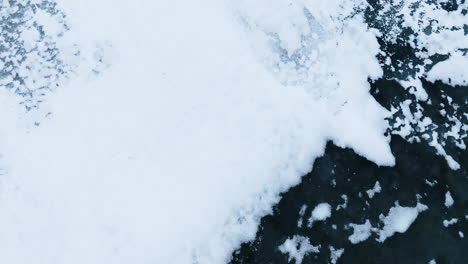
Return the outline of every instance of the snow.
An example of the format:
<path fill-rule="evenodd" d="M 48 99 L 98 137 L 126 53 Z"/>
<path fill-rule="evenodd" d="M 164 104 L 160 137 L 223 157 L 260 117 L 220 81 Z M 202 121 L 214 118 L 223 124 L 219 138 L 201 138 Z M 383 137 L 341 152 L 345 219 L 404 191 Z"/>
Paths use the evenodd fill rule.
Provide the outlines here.
<path fill-rule="evenodd" d="M 457 218 L 453 218 L 449 220 L 443 220 L 443 223 L 444 227 L 448 227 L 457 223 L 458 221 L 458 219 Z"/>
<path fill-rule="evenodd" d="M 308 226 L 311 227 L 315 221 L 324 221 L 328 218 L 331 217 L 331 205 L 327 203 L 320 203 L 312 210 L 310 218 L 308 220 Z"/>
<path fill-rule="evenodd" d="M 446 160 L 448 165 L 452 170 L 456 170 L 460 169 L 460 164 L 457 162 L 448 154 L 446 152 L 442 146 L 437 140 L 438 136 L 438 133 L 434 131 L 432 133 L 432 140 L 433 141 L 429 142 L 429 145 L 435 148 L 437 152 L 437 154 L 443 156 Z"/>
<path fill-rule="evenodd" d="M 300 210 L 299 213 L 299 217 L 297 225 L 299 228 L 302 227 L 303 223 L 303 217 L 307 208 L 307 205 L 303 205 Z"/>
<path fill-rule="evenodd" d="M 330 263 L 332 264 L 336 264 L 339 258 L 343 255 L 344 251 L 344 248 L 338 249 L 336 249 L 332 246 L 329 247 L 330 251 Z"/>
<path fill-rule="evenodd" d="M 436 80 L 440 80 L 445 83 L 451 85 L 457 85 L 464 86 L 468 85 L 468 57 L 460 53 L 454 53 L 450 58 L 444 61 L 437 63 L 427 74 L 427 79 L 432 82 L 435 82 Z"/>
<path fill-rule="evenodd" d="M 348 238 L 352 244 L 356 244 L 362 242 L 366 240 L 371 236 L 372 232 L 372 226 L 369 220 L 367 219 L 364 224 L 349 224 L 349 226 L 353 228 L 353 234 L 350 236 Z"/>
<path fill-rule="evenodd" d="M 456 170 L 460 168 L 460 164 L 448 154 L 444 148 L 448 144 L 453 144 L 452 140 L 447 140 L 447 136 L 453 136 L 455 140 L 455 145 L 462 149 L 466 148 L 462 138 L 466 136 L 464 132 L 460 133 L 460 120 L 453 116 L 447 116 L 447 109 L 441 109 L 440 113 L 445 116 L 445 120 L 434 122 L 426 116 L 424 109 L 417 101 L 426 101 L 430 103 L 431 99 L 423 87 L 422 78 L 432 82 L 439 80 L 450 85 L 466 85 L 467 81 L 467 60 L 468 36 L 466 32 L 466 3 L 458 2 L 450 12 L 440 4 L 446 1 L 418 0 L 403 0 L 395 2 L 391 1 L 383 2 L 383 12 L 379 12 L 378 17 L 382 22 L 380 23 L 383 37 L 388 41 L 394 42 L 401 41 L 419 51 L 414 54 L 421 62 L 412 61 L 408 62 L 400 61 L 399 70 L 402 76 L 395 78 L 408 93 L 415 98 L 404 102 L 397 106 L 392 106 L 393 119 L 394 123 L 391 134 L 399 135 L 410 142 L 417 142 L 426 141 L 430 146 L 434 147 L 439 155 L 444 156 L 451 169 Z M 447 57 L 447 60 L 439 62 L 433 65 L 432 55 L 437 55 L 441 58 Z M 450 131 L 441 135 L 435 133 L 438 127 L 443 127 Z M 408 108 L 409 104 L 416 105 L 416 110 Z M 449 99 L 448 107 L 453 107 Z M 396 70 L 392 65 L 391 67 L 392 72 Z M 391 62 L 388 56 L 386 62 Z"/>
<path fill-rule="evenodd" d="M 286 240 L 280 247 L 279 245 L 279 250 L 284 254 L 288 254 L 288 262 L 290 262 L 294 259 L 296 264 L 301 264 L 305 256 L 311 253 L 319 253 L 320 246 L 315 247 L 311 245 L 309 239 L 302 236 L 296 235 L 291 238 L 286 239 Z"/>
<path fill-rule="evenodd" d="M 370 199 L 372 199 L 376 193 L 380 193 L 382 189 L 381 188 L 379 181 L 376 181 L 376 182 L 373 188 L 366 191 Z"/>
<path fill-rule="evenodd" d="M 26 113 L 17 105 L 19 101 L 3 89 L 0 93 L 2 126 L 0 130 L 1 163 L 8 174 L 2 176 L 0 199 L 3 214 L 10 217 L 0 217 L 0 262 L 17 264 L 42 263 L 225 263 L 239 244 L 254 238 L 261 217 L 269 213 L 280 198 L 279 194 L 300 182 L 301 176 L 311 170 L 314 159 L 322 155 L 327 141 L 332 141 L 340 147 L 347 147 L 379 165 L 395 165 L 386 135 L 388 111 L 380 106 L 370 94 L 368 79 L 377 79 L 383 74 L 376 57 L 380 50 L 375 30 L 368 29 L 360 13 L 354 14 L 355 7 L 365 5 L 365 1 L 235 1 L 166 1 L 92 0 L 62 1 L 58 4 L 64 11 L 70 30 L 60 37 L 62 24 L 41 11 L 30 20 L 45 24 L 44 29 L 60 51 L 60 58 L 66 65 L 67 79 L 59 76 L 47 81 L 49 60 L 33 54 L 25 61 L 32 65 L 47 64 L 39 69 L 18 65 L 19 70 L 34 90 L 41 83 L 61 88 L 48 93 L 41 107 L 47 110 L 40 114 Z M 379 233 L 381 241 L 397 232 L 406 231 L 422 209 L 422 204 L 415 208 L 395 206 L 383 220 L 385 226 Z M 306 254 L 319 251 L 307 238 L 296 236 L 285 241 L 282 247 L 297 264 Z M 331 206 L 323 202 L 312 211 L 311 221 L 323 221 L 331 216 Z M 368 221 L 361 227 L 355 225 L 350 241 L 363 241 L 370 236 L 372 227 Z M 30 27 L 22 36 L 29 46 L 47 51 Z M 460 41 L 449 47 L 432 45 L 430 51 L 454 48 Z M 40 127 L 31 127 L 29 120 L 35 120 L 41 116 Z M 419 97 L 424 100 L 424 91 L 412 82 Z M 13 78 L 4 78 L 1 83 L 13 83 Z"/>
<path fill-rule="evenodd" d="M 450 191 L 447 191 L 445 195 L 445 200 L 444 205 L 448 208 L 450 208 L 454 203 L 453 197 L 451 195 Z"/>
<path fill-rule="evenodd" d="M 337 205 L 336 210 L 338 211 L 342 209 L 346 209 L 347 208 L 348 200 L 348 196 L 346 194 L 342 194 L 341 197 L 343 200 L 344 201 L 343 204 L 341 204 Z"/>
<path fill-rule="evenodd" d="M 388 238 L 392 236 L 396 233 L 403 233 L 407 231 L 412 224 L 417 218 L 418 214 L 428 209 L 427 206 L 419 203 L 414 207 L 403 207 L 396 203 L 394 207 L 390 208 L 389 212 L 387 216 L 380 214 L 380 219 L 384 225 L 382 229 L 377 231 L 379 237 L 377 241 L 382 243 Z"/>

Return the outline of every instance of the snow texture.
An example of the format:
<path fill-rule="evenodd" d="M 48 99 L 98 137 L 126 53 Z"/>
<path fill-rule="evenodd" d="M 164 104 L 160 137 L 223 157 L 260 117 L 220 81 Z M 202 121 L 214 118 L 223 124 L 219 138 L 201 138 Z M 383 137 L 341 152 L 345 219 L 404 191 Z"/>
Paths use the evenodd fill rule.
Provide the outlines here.
<path fill-rule="evenodd" d="M 344 194 L 342 196 L 341 194 L 341 198 L 345 201 L 341 204 L 337 205 L 336 210 L 338 211 L 342 209 L 346 209 L 348 204 L 348 196 Z"/>
<path fill-rule="evenodd" d="M 317 221 L 324 221 L 328 218 L 331 217 L 331 205 L 327 203 L 320 203 L 312 210 L 310 218 L 308 220 L 308 227 L 312 227 L 313 223 Z"/>
<path fill-rule="evenodd" d="M 436 153 L 444 157 L 451 169 L 458 170 L 461 166 L 445 149 L 447 144 L 451 144 L 453 138 L 455 142 L 455 146 L 461 149 L 467 148 L 462 139 L 467 137 L 467 119 L 463 117 L 463 113 L 458 113 L 457 106 L 452 104 L 449 98 L 447 104 L 441 105 L 444 109 L 440 112 L 446 117 L 441 123 L 436 123 L 426 116 L 426 111 L 418 101 L 424 101 L 430 104 L 431 100 L 424 88 L 421 79 L 425 79 L 433 82 L 439 80 L 450 85 L 467 85 L 467 61 L 468 35 L 466 31 L 467 24 L 466 15 L 467 5 L 466 1 L 453 1 L 455 5 L 450 11 L 444 7 L 446 1 L 419 0 L 397 0 L 384 3 L 384 7 L 377 16 L 378 20 L 384 22 L 375 26 L 379 29 L 387 41 L 402 41 L 416 50 L 416 59 L 409 61 L 399 61 L 400 69 L 393 68 L 390 57 L 386 53 L 386 62 L 383 67 L 391 67 L 396 79 L 408 93 L 414 96 L 412 100 L 406 100 L 398 106 L 392 106 L 391 129 L 391 133 L 401 136 L 410 142 L 419 142 L 424 141 L 436 149 Z M 433 61 L 436 57 L 447 59 L 437 63 Z M 446 116 L 447 108 L 455 114 Z"/>
<path fill-rule="evenodd" d="M 448 208 L 450 208 L 454 203 L 453 197 L 451 195 L 450 191 L 447 191 L 445 195 L 445 200 L 444 205 Z"/>
<path fill-rule="evenodd" d="M 389 212 L 387 216 L 380 215 L 380 219 L 384 225 L 382 229 L 377 231 L 379 238 L 377 238 L 377 241 L 382 243 L 388 238 L 392 236 L 396 233 L 403 233 L 407 231 L 411 225 L 417 218 L 418 214 L 428 209 L 428 207 L 424 205 L 419 203 L 414 207 L 403 207 L 396 203 L 394 207 L 390 208 Z"/>
<path fill-rule="evenodd" d="M 382 189 L 381 188 L 379 181 L 376 181 L 376 182 L 373 188 L 366 191 L 370 199 L 372 199 L 376 193 L 380 193 Z"/>
<path fill-rule="evenodd" d="M 395 162 L 385 134 L 392 111 L 382 108 L 369 93 L 369 81 L 382 77 L 382 69 L 377 59 L 381 49 L 376 37 L 382 33 L 368 27 L 361 12 L 368 4 L 364 1 L 332 1 L 207 0 L 202 3 L 187 0 L 157 1 L 103 0 L 99 1 L 2 0 L 0 10 L 2 31 L 0 35 L 0 115 L 0 163 L 4 172 L 0 185 L 0 204 L 2 214 L 9 217 L 0 217 L 0 263 L 28 264 L 37 262 L 50 264 L 145 263 L 226 263 L 239 244 L 254 238 L 261 217 L 271 212 L 281 193 L 298 183 L 303 175 L 311 170 L 314 159 L 323 154 L 327 140 L 350 149 L 381 166 L 392 166 Z M 430 54 L 445 54 L 454 59 L 467 42 L 459 26 L 464 23 L 463 14 L 445 15 L 428 0 L 417 8 L 418 16 L 409 15 L 414 8 L 411 1 L 404 1 L 397 12 L 407 26 L 420 33 L 434 18 L 440 22 L 432 35 L 417 34 L 414 42 Z M 380 233 L 380 240 L 407 229 L 423 207 L 394 207 L 384 220 L 385 226 Z M 319 250 L 303 238 L 295 237 L 285 242 L 284 247 L 297 262 L 305 253 Z M 417 115 L 413 122 L 401 121 L 401 133 L 415 125 L 429 125 L 430 121 Z M 332 214 L 330 206 L 324 204 L 310 219 L 324 220 Z M 426 97 L 416 80 L 409 84 L 421 100 Z M 463 137 L 463 130 L 454 129 L 451 135 Z M 433 77 L 445 80 L 439 73 L 435 67 Z M 432 134 L 438 145 L 443 136 Z"/>
<path fill-rule="evenodd" d="M 302 236 L 296 235 L 291 238 L 292 239 L 288 238 L 278 249 L 284 254 L 288 254 L 288 262 L 290 262 L 294 259 L 296 264 L 301 264 L 305 256 L 311 253 L 319 253 L 320 246 L 315 247 L 311 245 L 309 239 Z"/>
<path fill-rule="evenodd" d="M 348 238 L 352 244 L 356 244 L 362 242 L 366 240 L 371 236 L 372 232 L 372 226 L 368 218 L 364 224 L 349 224 L 349 226 L 353 228 L 353 234 Z"/>
<path fill-rule="evenodd" d="M 389 112 L 379 105 L 369 93 L 368 79 L 380 78 L 382 71 L 376 57 L 380 47 L 374 33 L 363 21 L 362 14 L 349 15 L 363 3 L 355 0 L 341 6 L 340 1 L 293 1 L 286 4 L 280 1 L 206 1 L 202 4 L 186 0 L 168 1 L 84 0 L 80 1 L 58 1 L 52 14 L 35 9 L 38 17 L 31 20 L 33 26 L 20 27 L 26 42 L 41 45 L 34 36 L 34 21 L 44 24 L 45 33 L 62 64 L 51 65 L 53 79 L 43 78 L 38 67 L 37 74 L 24 73 L 57 89 L 44 95 L 40 108 L 47 109 L 32 113 L 30 119 L 24 117 L 24 106 L 18 106 L 17 96 L 5 89 L 0 94 L 2 102 L 1 155 L 6 173 L 1 180 L 1 212 L 9 217 L 0 217 L 0 263 L 24 264 L 40 261 L 46 263 L 225 263 L 240 243 L 254 238 L 260 218 L 269 213 L 281 193 L 299 182 L 301 177 L 311 169 L 314 159 L 323 154 L 326 142 L 331 140 L 342 147 L 349 147 L 379 165 L 394 165 L 394 160 L 385 133 Z M 8 8 L 34 10 L 35 1 L 2 1 Z M 46 53 L 41 53 L 25 66 L 56 62 L 39 57 Z M 39 121 L 40 126 L 30 126 L 30 120 Z M 55 18 L 65 20 L 57 24 Z"/>
<path fill-rule="evenodd" d="M 332 264 L 336 264 L 339 258 L 343 255 L 344 251 L 344 249 L 336 249 L 332 246 L 329 247 L 330 251 L 330 263 Z"/>
<path fill-rule="evenodd" d="M 445 83 L 451 85 L 468 86 L 468 57 L 460 53 L 455 53 L 448 59 L 444 61 L 438 63 L 428 72 L 427 77 L 428 80 L 433 82 L 437 80 L 440 80 Z"/>
<path fill-rule="evenodd" d="M 299 217 L 297 225 L 298 227 L 302 227 L 303 223 L 303 219 L 306 209 L 307 209 L 307 205 L 303 205 L 300 210 L 299 213 Z"/>
<path fill-rule="evenodd" d="M 453 218 L 449 220 L 443 220 L 443 225 L 446 227 L 448 227 L 457 223 L 458 223 L 458 219 L 457 218 Z"/>

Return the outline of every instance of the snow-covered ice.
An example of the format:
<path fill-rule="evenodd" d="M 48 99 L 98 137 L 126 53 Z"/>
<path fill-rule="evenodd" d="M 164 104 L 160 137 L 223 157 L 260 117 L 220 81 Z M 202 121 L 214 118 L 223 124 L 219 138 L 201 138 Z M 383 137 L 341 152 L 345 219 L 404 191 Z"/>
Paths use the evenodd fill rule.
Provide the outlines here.
<path fill-rule="evenodd" d="M 449 220 L 443 220 L 443 225 L 446 227 L 448 227 L 457 223 L 458 223 L 458 219 L 457 218 L 453 218 Z"/>
<path fill-rule="evenodd" d="M 379 165 L 394 165 L 394 158 L 384 135 L 388 113 L 369 93 L 368 78 L 377 79 L 382 72 L 375 56 L 380 50 L 375 33 L 367 28 L 360 15 L 343 20 L 358 2 L 340 7 L 339 1 L 293 1 L 291 5 L 281 6 L 281 13 L 267 1 L 206 1 L 202 4 L 185 0 L 169 1 L 84 0 L 80 1 L 58 1 L 58 8 L 64 12 L 70 30 L 55 39 L 63 61 L 74 67 L 56 92 L 48 94 L 41 107 L 50 112 L 38 127 L 30 126 L 24 112 L 10 92 L 1 90 L 1 162 L 7 173 L 2 180 L 1 204 L 4 217 L 0 218 L 0 262 L 21 264 L 40 261 L 46 263 L 193 263 L 224 263 L 241 243 L 253 238 L 260 218 L 269 213 L 281 193 L 299 182 L 301 176 L 310 170 L 314 159 L 323 153 L 326 142 L 330 140 L 343 147 L 349 147 Z M 288 53 L 305 54 L 299 59 L 278 60 L 283 49 Z M 47 24 L 47 16 L 35 18 Z M 24 37 L 33 41 L 34 33 Z M 301 40 L 305 37 L 309 39 L 305 46 Z M 50 27 L 50 35 L 58 28 Z M 278 35 L 280 40 L 269 38 Z M 273 42 L 280 46 L 271 48 Z"/>
<path fill-rule="evenodd" d="M 314 246 L 310 244 L 309 238 L 297 235 L 287 239 L 278 249 L 284 254 L 288 254 L 288 262 L 290 262 L 294 259 L 296 264 L 301 264 L 305 256 L 312 253 L 319 253 L 320 246 Z"/>
<path fill-rule="evenodd" d="M 390 208 L 389 212 L 387 216 L 381 215 L 380 214 L 380 218 L 384 225 L 382 229 L 377 231 L 379 237 L 376 241 L 383 242 L 388 238 L 392 236 L 397 232 L 402 233 L 406 232 L 418 216 L 418 214 L 428 209 L 427 206 L 419 203 L 414 207 L 404 207 L 396 203 L 394 207 Z"/>
<path fill-rule="evenodd" d="M 352 244 L 356 244 L 366 240 L 371 236 L 372 232 L 372 226 L 369 220 L 367 219 L 364 224 L 354 224 L 352 223 L 348 225 L 353 228 L 353 234 L 348 238 L 349 240 Z"/>
<path fill-rule="evenodd" d="M 427 77 L 428 80 L 433 82 L 437 80 L 441 80 L 445 83 L 452 85 L 461 85 L 465 86 L 468 85 L 468 55 L 464 55 L 460 53 L 454 53 L 450 58 L 444 61 L 438 63 L 428 72 Z"/>
<path fill-rule="evenodd" d="M 338 249 L 336 249 L 332 246 L 329 247 L 330 251 L 330 263 L 332 264 L 336 264 L 339 258 L 343 255 L 344 251 L 344 248 Z"/>
<path fill-rule="evenodd" d="M 300 210 L 299 213 L 299 218 L 297 224 L 298 227 L 302 227 L 303 223 L 303 219 L 305 212 L 307 208 L 307 205 L 303 205 Z"/>
<path fill-rule="evenodd" d="M 280 194 L 296 184 L 312 167 L 314 159 L 323 154 L 327 141 L 349 148 L 379 165 L 392 166 L 395 161 L 385 135 L 391 113 L 377 103 L 369 92 L 369 79 L 375 80 L 383 74 L 376 57 L 380 50 L 376 30 L 369 29 L 358 9 L 366 5 L 365 1 L 331 1 L 207 0 L 202 2 L 183 0 L 166 1 L 92 0 L 69 1 L 59 0 L 52 11 L 29 7 L 20 12 L 8 1 L 2 1 L 1 21 L 16 16 L 25 21 L 16 37 L 22 43 L 20 47 L 5 46 L 8 53 L 1 53 L 1 92 L 0 164 L 5 171 L 0 184 L 0 263 L 29 264 L 35 262 L 53 264 L 96 263 L 225 263 L 240 243 L 253 239 L 261 217 L 270 213 Z M 450 59 L 435 65 L 428 74 L 429 79 L 458 84 L 466 82 L 466 76 L 457 71 L 446 72 L 446 65 L 464 65 L 466 58 L 459 51 L 466 43 L 459 27 L 463 17 L 461 13 L 448 20 L 428 2 L 424 1 L 418 20 L 408 14 L 414 1 L 406 1 L 400 13 L 406 25 L 420 32 L 434 16 L 441 21 L 434 36 L 418 35 L 415 44 L 433 54 L 438 53 L 450 55 Z M 378 232 L 380 242 L 397 232 L 405 232 L 425 206 L 419 204 L 415 208 L 396 206 L 382 220 L 384 227 Z M 307 238 L 295 236 L 279 248 L 300 264 L 305 254 L 318 251 Z M 349 238 L 353 243 L 367 239 L 373 231 L 370 221 L 362 225 L 352 225 L 355 233 Z M 323 202 L 312 211 L 311 221 L 322 221 L 331 216 L 331 206 Z M 454 170 L 460 165 L 448 155 L 438 140 L 443 137 L 433 133 L 431 144 L 445 157 Z M 428 99 L 417 79 L 402 82 L 422 100 Z M 431 120 L 421 118 L 416 121 L 402 120 L 401 136 L 410 135 L 408 124 L 414 121 L 424 127 L 429 126 Z M 22 49 L 29 51 L 19 60 L 15 54 Z M 450 45 L 442 45 L 441 35 L 451 39 Z M 43 0 L 33 0 L 28 4 L 41 4 Z M 377 183 L 369 197 L 378 192 Z M 451 34 L 446 28 L 457 28 Z M 335 250 L 336 259 L 342 254 Z"/>
<path fill-rule="evenodd" d="M 368 195 L 370 199 L 372 199 L 376 193 L 380 193 L 382 189 L 380 185 L 379 181 L 376 181 L 376 182 L 373 188 L 366 191 L 366 192 Z"/>
<path fill-rule="evenodd" d="M 448 208 L 450 208 L 454 203 L 453 197 L 452 196 L 450 192 L 451 191 L 447 191 L 445 195 L 445 200 L 444 205 Z"/>
<path fill-rule="evenodd" d="M 326 203 L 320 203 L 312 210 L 311 215 L 308 220 L 308 227 L 312 227 L 313 223 L 317 221 L 324 221 L 328 218 L 331 217 L 331 211 L 332 209 L 330 204 Z"/>

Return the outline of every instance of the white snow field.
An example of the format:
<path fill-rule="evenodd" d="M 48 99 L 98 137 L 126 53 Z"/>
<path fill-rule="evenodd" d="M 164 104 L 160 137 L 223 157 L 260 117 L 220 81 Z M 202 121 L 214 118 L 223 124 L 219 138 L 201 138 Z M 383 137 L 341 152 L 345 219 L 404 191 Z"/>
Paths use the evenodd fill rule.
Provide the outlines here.
<path fill-rule="evenodd" d="M 52 113 L 37 127 L 31 126 L 30 119 L 10 92 L 1 91 L 0 163 L 2 170 L 0 185 L 0 263 L 13 264 L 226 263 L 240 243 L 254 238 L 260 217 L 270 213 L 280 194 L 299 182 L 302 175 L 311 170 L 315 158 L 323 154 L 326 141 L 333 140 L 338 146 L 349 147 L 379 165 L 393 165 L 394 161 L 384 134 L 388 112 L 369 95 L 368 78 L 378 78 L 382 72 L 375 56 L 380 51 L 374 31 L 368 29 L 360 14 L 346 18 L 360 2 L 351 0 L 344 6 L 338 1 L 270 1 L 108 0 L 63 0 L 58 3 L 70 25 L 70 30 L 59 40 L 62 50 L 77 46 L 81 56 L 66 58 L 65 62 L 76 66 L 67 82 L 48 97 L 42 107 Z M 38 16 L 38 20 L 53 31 L 53 22 Z"/>

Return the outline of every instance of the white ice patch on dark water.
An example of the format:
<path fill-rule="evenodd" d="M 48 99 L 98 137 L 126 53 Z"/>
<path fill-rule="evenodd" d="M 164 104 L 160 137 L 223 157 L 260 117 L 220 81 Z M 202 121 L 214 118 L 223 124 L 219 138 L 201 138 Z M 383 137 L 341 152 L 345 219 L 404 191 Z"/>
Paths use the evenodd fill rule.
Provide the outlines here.
<path fill-rule="evenodd" d="M 342 209 L 346 209 L 348 204 L 348 196 L 344 194 L 342 194 L 341 197 L 343 199 L 343 203 L 338 205 L 337 204 L 336 210 L 338 211 Z"/>
<path fill-rule="evenodd" d="M 443 220 L 443 223 L 444 227 L 448 227 L 457 223 L 458 223 L 458 219 L 457 218 L 453 218 L 449 220 Z"/>
<path fill-rule="evenodd" d="M 367 219 L 364 224 L 349 224 L 349 226 L 353 228 L 353 233 L 352 235 L 348 237 L 349 241 L 353 244 L 356 244 L 362 242 L 366 240 L 371 236 L 372 232 L 372 226 L 369 220 Z"/>
<path fill-rule="evenodd" d="M 428 209 L 429 208 L 425 205 L 419 203 L 414 207 L 404 207 L 397 204 L 389 210 L 388 216 L 380 215 L 380 219 L 384 224 L 383 228 L 377 231 L 378 236 L 377 241 L 382 243 L 388 238 L 392 236 L 396 233 L 403 233 L 407 231 L 412 224 L 417 218 L 418 214 Z"/>
<path fill-rule="evenodd" d="M 439 80 L 450 85 L 467 85 L 468 77 L 466 72 L 468 57 L 466 50 L 468 46 L 468 34 L 464 31 L 467 25 L 466 14 L 467 6 L 466 2 L 457 1 L 458 8 L 449 12 L 442 7 L 445 1 L 417 0 L 402 0 L 386 4 L 385 12 L 379 16 L 391 27 L 386 29 L 383 37 L 388 41 L 397 41 L 402 30 L 408 30 L 412 32 L 409 37 L 399 39 L 418 51 L 414 55 L 424 63 L 414 66 L 411 61 L 406 66 L 415 72 L 397 80 L 409 93 L 415 95 L 415 102 L 409 102 L 417 105 L 417 110 L 413 112 L 409 111 L 407 100 L 398 106 L 392 108 L 392 113 L 403 113 L 404 118 L 395 117 L 396 122 L 392 128 L 392 134 L 397 134 L 411 142 L 419 142 L 424 141 L 436 149 L 437 154 L 443 156 L 452 170 L 459 170 L 460 164 L 445 150 L 449 135 L 455 142 L 455 146 L 465 150 L 466 147 L 462 139 L 467 137 L 467 130 L 459 129 L 465 126 L 456 116 L 445 116 L 446 120 L 440 125 L 447 127 L 450 132 L 438 134 L 435 130 L 439 124 L 435 124 L 431 119 L 426 116 L 425 110 L 417 101 L 424 101 L 430 103 L 431 99 L 422 85 L 421 78 L 433 82 Z M 433 55 L 445 56 L 449 58 L 435 64 L 432 60 Z M 447 105 L 443 108 L 457 109 L 450 101 Z M 446 114 L 445 109 L 442 115 Z"/>
<path fill-rule="evenodd" d="M 336 249 L 332 246 L 329 247 L 330 251 L 330 263 L 332 264 L 336 264 L 338 260 L 343 254 L 345 250 L 343 249 L 345 248 L 337 249 Z"/>
<path fill-rule="evenodd" d="M 314 246 L 310 244 L 309 238 L 297 235 L 289 238 L 278 248 L 283 254 L 288 254 L 288 262 L 292 262 L 293 258 L 296 264 L 301 264 L 305 256 L 314 253 L 319 253 L 320 246 Z"/>
<path fill-rule="evenodd" d="M 457 85 L 464 86 L 468 85 L 468 57 L 460 53 L 454 53 L 449 59 L 438 63 L 428 72 L 427 77 L 428 80 L 433 82 L 437 80 L 440 80 L 447 84 L 452 85 Z"/>
<path fill-rule="evenodd" d="M 308 227 L 312 227 L 313 223 L 317 221 L 324 221 L 328 218 L 331 217 L 331 208 L 330 204 L 326 203 L 320 203 L 312 210 L 311 215 L 308 220 Z"/>
<path fill-rule="evenodd" d="M 453 197 L 452 196 L 450 192 L 451 191 L 447 191 L 445 195 L 445 200 L 444 205 L 448 208 L 450 208 L 454 203 Z"/>
<path fill-rule="evenodd" d="M 375 194 L 380 193 L 382 189 L 379 182 L 380 181 L 376 181 L 376 182 L 373 188 L 366 191 L 367 194 L 370 199 L 372 199 L 373 198 Z"/>

